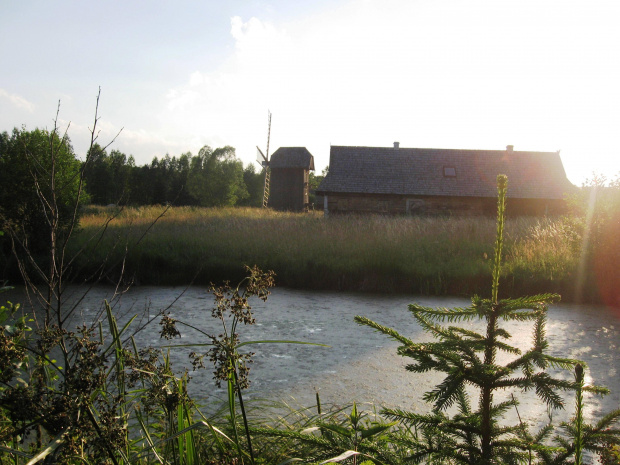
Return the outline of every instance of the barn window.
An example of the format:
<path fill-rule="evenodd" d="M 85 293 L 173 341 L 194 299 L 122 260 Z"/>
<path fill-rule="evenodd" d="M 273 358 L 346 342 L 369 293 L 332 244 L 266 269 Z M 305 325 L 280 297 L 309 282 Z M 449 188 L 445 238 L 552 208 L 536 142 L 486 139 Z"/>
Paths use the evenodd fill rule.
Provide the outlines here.
<path fill-rule="evenodd" d="M 455 167 L 451 166 L 444 166 L 443 171 L 444 169 L 444 177 L 456 177 L 456 171 Z"/>

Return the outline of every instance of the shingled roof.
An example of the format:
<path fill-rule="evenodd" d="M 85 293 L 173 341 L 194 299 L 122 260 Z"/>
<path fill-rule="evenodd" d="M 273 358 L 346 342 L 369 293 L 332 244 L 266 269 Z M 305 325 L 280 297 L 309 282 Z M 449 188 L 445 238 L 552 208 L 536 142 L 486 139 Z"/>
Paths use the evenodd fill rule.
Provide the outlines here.
<path fill-rule="evenodd" d="M 343 193 L 416 195 L 425 196 L 452 196 L 493 197 L 497 195 L 496 180 L 497 174 L 506 174 L 508 178 L 508 197 L 519 198 L 562 199 L 566 193 L 576 189 L 567 178 L 558 152 L 541 152 L 513 151 L 510 146 L 507 150 L 470 150 L 448 149 L 356 147 L 352 146 L 331 146 L 329 172 L 316 191 L 320 194 Z"/>
<path fill-rule="evenodd" d="M 271 155 L 270 166 L 272 168 L 302 168 L 312 170 L 314 170 L 314 159 L 310 152 L 304 147 L 280 147 Z"/>

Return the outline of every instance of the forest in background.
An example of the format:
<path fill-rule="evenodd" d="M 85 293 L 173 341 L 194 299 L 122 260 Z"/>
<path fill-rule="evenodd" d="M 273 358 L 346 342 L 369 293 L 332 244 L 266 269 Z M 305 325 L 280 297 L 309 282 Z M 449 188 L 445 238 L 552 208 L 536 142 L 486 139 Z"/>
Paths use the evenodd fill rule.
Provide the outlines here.
<path fill-rule="evenodd" d="M 228 146 L 213 149 L 209 146 L 203 146 L 195 156 L 190 152 L 175 156 L 154 157 L 150 164 L 137 166 L 133 158 L 117 150 L 111 150 L 109 154 L 99 145 L 95 145 L 92 150 L 88 169 L 85 172 L 86 190 L 90 197 L 90 202 L 97 205 L 119 204 L 137 206 L 164 204 L 179 206 L 225 207 L 236 206 L 262 207 L 264 183 L 264 172 L 253 163 L 245 165 L 236 155 L 235 148 Z M 310 189 L 316 189 L 323 177 L 310 172 Z"/>
<path fill-rule="evenodd" d="M 247 206 L 262 206 L 264 182 L 264 173 L 253 163 L 245 165 L 236 155 L 235 148 L 230 146 L 214 148 L 204 145 L 195 156 L 190 151 L 177 156 L 154 157 L 150 164 L 136 165 L 134 157 L 114 149 L 109 151 L 96 142 L 86 155 L 86 161 L 79 161 L 68 136 L 63 137 L 62 159 L 66 163 L 74 163 L 77 169 L 84 167 L 84 203 L 99 205 L 128 205 L 135 206 L 162 205 L 216 207 Z M 2 169 L 0 176 L 0 189 L 6 194 L 1 200 L 10 201 L 11 192 L 23 191 L 30 183 L 31 172 L 27 167 L 35 152 L 47 150 L 50 134 L 47 130 L 36 129 L 31 131 L 15 128 L 11 133 L 5 132 L 0 133 L 0 165 Z M 310 189 L 318 187 L 323 176 L 310 172 Z"/>

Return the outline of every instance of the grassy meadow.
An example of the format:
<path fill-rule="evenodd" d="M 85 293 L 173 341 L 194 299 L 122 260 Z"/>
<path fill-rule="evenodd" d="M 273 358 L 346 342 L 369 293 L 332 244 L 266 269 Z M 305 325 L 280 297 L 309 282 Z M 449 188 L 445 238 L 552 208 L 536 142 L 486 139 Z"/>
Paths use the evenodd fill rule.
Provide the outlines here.
<path fill-rule="evenodd" d="M 324 218 L 322 212 L 299 214 L 249 208 L 229 208 L 217 209 L 173 207 L 166 210 L 162 207 L 126 208 L 119 211 L 96 206 L 83 214 L 79 235 L 72 247 L 86 247 L 76 266 L 82 277 L 97 273 L 98 265 L 105 262 L 107 279 L 114 281 L 123 273 L 124 278 L 140 284 L 176 285 L 193 283 L 204 284 L 225 279 L 235 282 L 244 276 L 243 264 L 276 271 L 278 286 L 312 289 L 355 290 L 374 292 L 403 292 L 430 295 L 468 295 L 488 292 L 496 223 L 494 217 L 452 218 L 361 216 L 335 216 Z M 507 220 L 503 275 L 503 289 L 506 294 L 541 292 L 559 292 L 568 300 L 573 296 L 579 262 L 581 241 L 570 221 L 563 218 L 518 218 Z M 117 214 L 102 231 L 102 225 L 113 214 Z"/>

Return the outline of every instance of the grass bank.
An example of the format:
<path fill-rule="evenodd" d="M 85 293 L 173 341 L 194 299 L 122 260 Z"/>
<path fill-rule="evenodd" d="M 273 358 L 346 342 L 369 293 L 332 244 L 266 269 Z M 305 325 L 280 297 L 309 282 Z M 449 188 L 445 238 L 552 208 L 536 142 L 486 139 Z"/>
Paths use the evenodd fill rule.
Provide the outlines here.
<path fill-rule="evenodd" d="M 427 295 L 470 295 L 487 291 L 493 253 L 492 246 L 495 233 L 495 220 L 491 218 L 442 218 L 363 216 L 335 216 L 325 219 L 321 213 L 301 214 L 275 212 L 249 208 L 211 209 L 182 207 L 169 209 L 153 224 L 162 213 L 162 208 L 125 208 L 108 226 L 99 241 L 91 241 L 77 264 L 82 276 L 93 274 L 100 263 L 106 262 L 108 279 L 116 280 L 122 269 L 127 278 L 141 284 L 176 285 L 191 283 L 202 284 L 228 279 L 234 282 L 242 277 L 244 263 L 276 271 L 278 285 L 297 288 L 417 293 Z M 507 221 L 503 281 L 503 289 L 508 295 L 544 291 L 562 293 L 569 301 L 574 295 L 580 252 L 580 241 L 569 222 L 560 218 L 515 218 Z M 82 247 L 98 230 L 113 211 L 107 208 L 92 208 L 82 217 L 80 234 L 72 247 Z"/>

